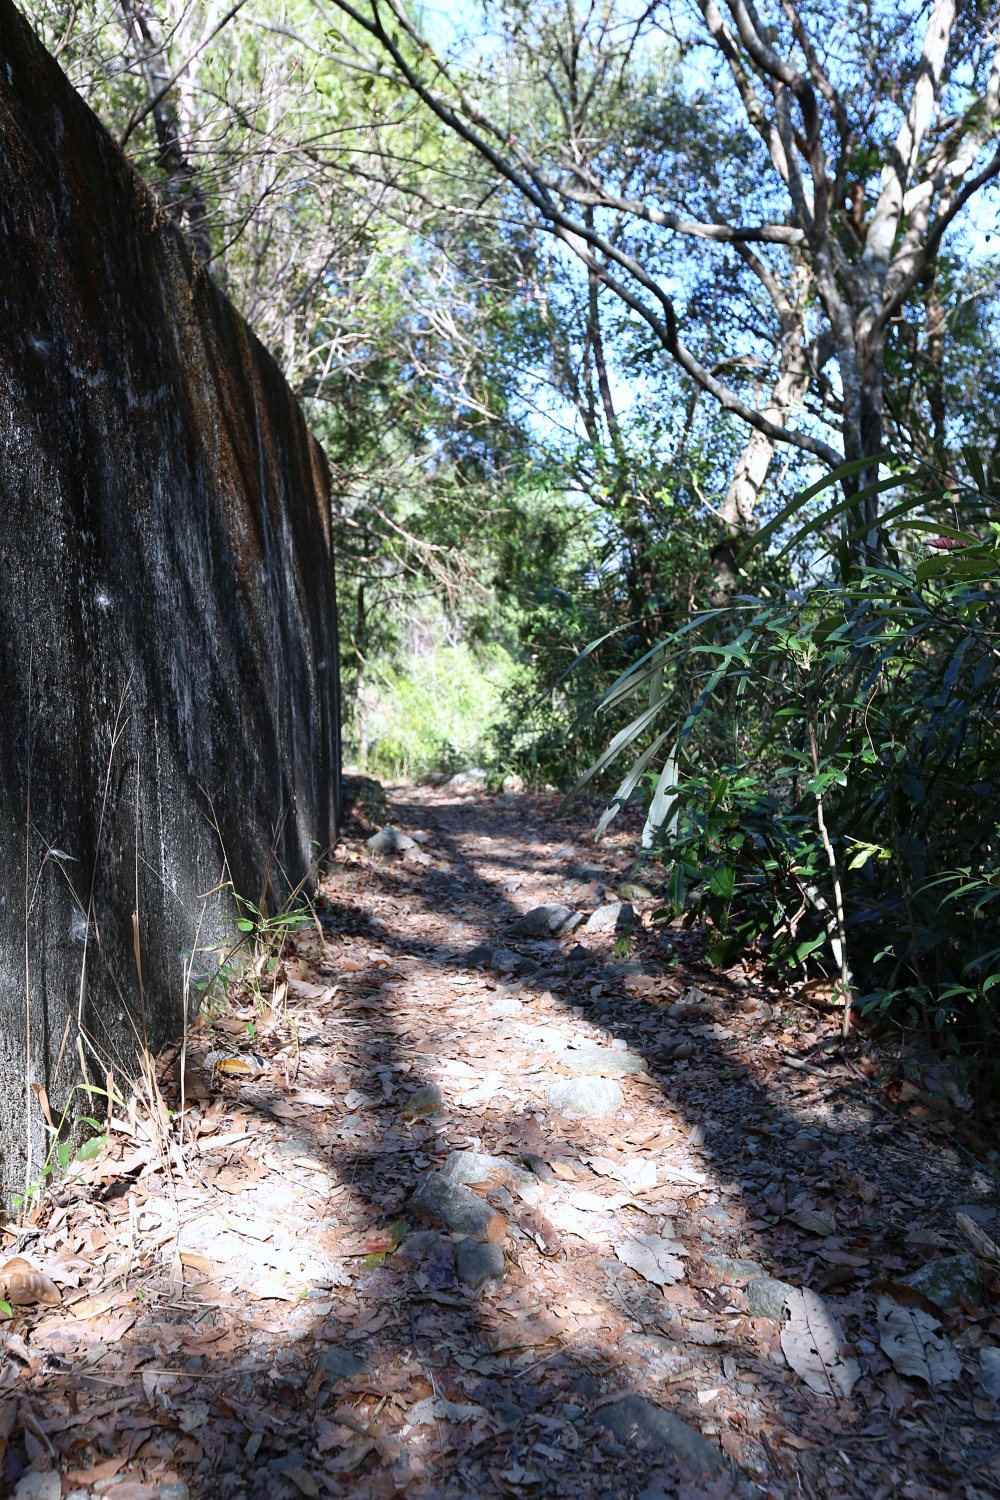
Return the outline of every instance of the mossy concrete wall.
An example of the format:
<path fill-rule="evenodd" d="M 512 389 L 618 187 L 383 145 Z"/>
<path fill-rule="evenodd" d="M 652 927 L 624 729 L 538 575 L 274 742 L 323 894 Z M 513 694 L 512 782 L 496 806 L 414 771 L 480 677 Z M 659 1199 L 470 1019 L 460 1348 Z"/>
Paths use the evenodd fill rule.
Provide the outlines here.
<path fill-rule="evenodd" d="M 40 1084 L 57 1105 L 78 1075 L 81 1046 L 94 1075 L 130 1073 L 140 1038 L 154 1047 L 181 1029 L 188 971 L 204 972 L 233 915 L 228 891 L 206 895 L 223 880 L 256 899 L 268 869 L 274 886 L 295 882 L 335 833 L 339 782 L 336 622 L 326 465 L 278 368 L 185 247 L 109 137 L 7 0 L 0 0 L 0 911 L 0 1190 L 7 1196 L 25 1177 L 25 1110 Z M 43 1137 L 34 1107 L 34 1156 Z"/>

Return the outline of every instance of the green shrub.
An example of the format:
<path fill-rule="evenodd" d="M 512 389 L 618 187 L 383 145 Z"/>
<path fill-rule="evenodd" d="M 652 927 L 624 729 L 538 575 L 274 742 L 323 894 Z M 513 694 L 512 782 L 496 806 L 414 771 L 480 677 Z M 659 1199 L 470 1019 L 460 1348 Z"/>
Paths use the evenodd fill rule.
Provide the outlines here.
<path fill-rule="evenodd" d="M 933 518 L 954 511 L 956 496 L 899 476 L 911 494 L 895 511 L 897 548 L 887 543 L 879 558 L 775 599 L 741 596 L 724 609 L 695 615 L 619 679 L 605 698 L 609 706 L 639 695 L 647 705 L 619 736 L 619 751 L 653 733 L 674 751 L 653 784 L 647 840 L 668 863 L 668 910 L 708 923 L 710 956 L 721 962 L 754 945 L 778 968 L 813 960 L 832 971 L 856 1006 L 930 1029 L 974 1066 L 989 1059 L 1000 1020 L 1000 931 L 997 920 L 1000 879 L 1000 526 L 986 477 L 971 456 L 975 484 L 964 497 L 961 528 Z M 817 533 L 849 508 L 843 500 L 799 531 L 794 542 L 814 546 Z M 631 780 L 648 773 L 639 758 L 615 799 L 627 797 Z"/>
<path fill-rule="evenodd" d="M 493 728 L 503 715 L 503 700 L 524 671 L 505 649 L 498 645 L 476 648 L 461 644 L 437 647 L 422 655 L 412 656 L 399 668 L 387 667 L 379 675 L 378 694 L 367 715 L 368 746 L 366 768 L 375 775 L 419 777 L 437 771 L 452 770 L 491 760 L 490 743 Z"/>

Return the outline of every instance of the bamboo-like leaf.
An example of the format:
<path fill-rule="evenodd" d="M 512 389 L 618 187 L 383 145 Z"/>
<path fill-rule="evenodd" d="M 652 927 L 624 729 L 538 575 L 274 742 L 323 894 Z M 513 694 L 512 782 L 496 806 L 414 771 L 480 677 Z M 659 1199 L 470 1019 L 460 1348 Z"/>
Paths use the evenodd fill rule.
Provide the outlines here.
<path fill-rule="evenodd" d="M 947 575 L 950 579 L 961 582 L 987 577 L 998 573 L 998 564 L 995 558 L 979 555 L 969 556 L 966 552 L 938 554 L 921 562 L 914 572 L 918 584 L 924 583 L 940 575 Z"/>
<path fill-rule="evenodd" d="M 655 680 L 663 671 L 666 663 L 661 659 L 654 661 L 641 672 L 630 671 L 621 675 L 598 703 L 599 710 L 605 710 L 625 700 Z"/>
<path fill-rule="evenodd" d="M 668 643 L 676 643 L 683 637 L 721 615 L 733 612 L 731 605 L 701 612 L 672 631 L 665 640 L 656 642 L 641 657 L 622 672 L 605 693 L 598 706 L 602 709 L 607 708 L 627 697 L 651 679 L 661 667 L 655 659 Z M 761 600 L 752 600 L 753 607 L 759 608 Z M 643 664 L 652 662 L 642 673 Z M 741 597 L 740 602 L 746 603 L 745 599 Z"/>
<path fill-rule="evenodd" d="M 805 523 L 775 556 L 781 558 L 811 533 L 821 528 L 845 512 L 855 509 L 867 500 L 887 491 L 898 488 L 905 481 L 905 477 L 888 479 L 869 486 L 863 491 L 845 496 Z M 921 494 L 913 498 L 910 508 L 914 508 L 932 496 Z M 869 527 L 861 526 L 854 529 L 850 535 L 855 538 L 868 533 Z M 897 513 L 901 513 L 897 506 Z"/>
<path fill-rule="evenodd" d="M 670 820 L 666 831 L 668 837 L 674 837 L 676 830 L 678 794 L 677 787 L 677 746 L 662 767 L 649 808 L 642 835 L 642 848 L 651 848 L 657 832 Z"/>
<path fill-rule="evenodd" d="M 737 642 L 729 646 L 711 644 L 697 645 L 690 647 L 690 654 L 709 654 L 721 657 L 728 663 L 734 660 L 739 660 L 745 665 L 751 665 L 751 659 Z"/>
<path fill-rule="evenodd" d="M 713 672 L 706 685 L 695 702 L 682 725 L 678 741 L 678 748 L 690 733 L 719 683 L 728 672 L 728 664 L 724 663 Z"/>
<path fill-rule="evenodd" d="M 667 730 L 662 732 L 648 749 L 643 752 L 620 784 L 609 805 L 599 820 L 595 832 L 595 840 L 599 840 L 623 804 L 631 794 L 645 770 L 671 732 Z"/>
<path fill-rule="evenodd" d="M 973 547 L 980 539 L 966 531 L 953 527 L 938 521 L 926 519 L 915 519 L 904 524 L 897 528 L 902 531 L 909 531 L 926 532 L 960 541 Z"/>
<path fill-rule="evenodd" d="M 981 455 L 978 450 L 972 444 L 963 446 L 962 452 L 964 459 L 972 475 L 978 490 L 982 493 L 986 493 L 988 489 L 988 482 Z"/>
<path fill-rule="evenodd" d="M 611 763 L 623 749 L 648 727 L 663 705 L 658 702 L 647 708 L 622 730 L 616 734 L 602 753 L 577 782 L 564 801 L 564 805 L 576 797 L 585 786 Z"/>
<path fill-rule="evenodd" d="M 754 536 L 755 543 L 760 544 L 770 540 L 773 535 L 810 500 L 824 491 L 837 485 L 875 463 L 888 461 L 889 455 L 884 453 L 872 458 L 855 460 L 831 471 L 792 499 Z M 904 482 L 907 476 L 901 476 L 893 481 L 882 481 L 883 487 L 888 488 Z M 853 497 L 853 503 L 857 503 L 859 499 L 868 497 L 866 490 Z"/>
<path fill-rule="evenodd" d="M 879 515 L 878 526 L 885 533 L 899 517 L 907 515 L 924 503 L 939 499 L 938 493 L 931 491 L 924 491 L 900 502 Z M 860 525 L 849 529 L 828 546 L 820 551 L 818 557 L 830 556 L 843 542 L 851 543 L 866 535 L 870 529 L 868 525 Z M 869 568 L 865 570 L 865 577 L 881 576 L 884 570 Z M 905 581 L 902 574 L 896 574 L 900 582 Z M 910 529 L 901 527 L 897 529 Z"/>
<path fill-rule="evenodd" d="M 588 643 L 540 696 L 536 703 L 541 703 L 560 683 L 597 649 L 609 639 L 636 624 L 636 620 L 625 622 L 614 627 L 603 635 Z"/>

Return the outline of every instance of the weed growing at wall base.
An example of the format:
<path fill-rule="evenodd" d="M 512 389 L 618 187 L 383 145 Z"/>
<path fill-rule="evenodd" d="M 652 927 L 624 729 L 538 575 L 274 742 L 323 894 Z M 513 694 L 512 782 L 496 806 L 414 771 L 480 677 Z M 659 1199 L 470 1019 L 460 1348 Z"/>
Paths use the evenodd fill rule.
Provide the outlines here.
<path fill-rule="evenodd" d="M 47 1116 L 46 1127 L 50 1138 L 47 1153 L 37 1176 L 27 1185 L 24 1194 L 13 1195 L 9 1204 L 15 1214 L 22 1214 L 36 1202 L 52 1179 L 67 1176 L 75 1165 L 82 1166 L 97 1159 L 108 1141 L 101 1122 L 91 1114 L 79 1112 L 72 1113 L 74 1098 L 78 1092 L 105 1099 L 110 1104 L 123 1102 L 115 1094 L 92 1084 L 77 1084 L 71 1091 L 57 1123 Z M 78 1145 L 74 1143 L 84 1128 L 95 1132 Z"/>

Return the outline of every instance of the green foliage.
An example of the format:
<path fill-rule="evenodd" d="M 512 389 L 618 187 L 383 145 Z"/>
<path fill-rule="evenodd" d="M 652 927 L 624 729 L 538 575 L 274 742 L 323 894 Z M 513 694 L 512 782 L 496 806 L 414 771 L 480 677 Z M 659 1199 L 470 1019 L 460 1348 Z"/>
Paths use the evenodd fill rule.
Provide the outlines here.
<path fill-rule="evenodd" d="M 376 697 L 367 716 L 367 767 L 387 777 L 424 775 L 433 771 L 454 769 L 492 759 L 489 749 L 491 732 L 502 716 L 504 695 L 516 686 L 522 671 L 507 650 L 498 645 L 474 648 L 463 642 L 453 645 L 440 645 L 401 664 L 383 669 Z"/>
<path fill-rule="evenodd" d="M 14 1210 L 24 1210 L 40 1197 L 51 1179 L 67 1176 L 75 1165 L 83 1165 L 98 1158 L 107 1143 L 100 1121 L 89 1113 L 73 1112 L 73 1103 L 77 1092 L 110 1099 L 107 1091 L 95 1085 L 79 1084 L 72 1088 L 57 1124 L 48 1125 L 50 1140 L 46 1155 L 36 1178 L 26 1188 L 24 1193 L 12 1196 L 11 1205 Z M 0 1311 L 9 1317 L 10 1309 L 8 1303 L 0 1303 Z M 81 1133 L 84 1129 L 95 1132 L 78 1144 Z M 113 1102 L 122 1103 L 117 1097 Z"/>
<path fill-rule="evenodd" d="M 695 614 L 619 678 L 605 698 L 613 706 L 636 696 L 644 706 L 618 738 L 619 753 L 656 729 L 673 748 L 654 839 L 669 868 L 667 911 L 709 924 L 709 956 L 721 963 L 754 946 L 778 969 L 812 962 L 851 974 L 861 1011 L 899 1018 L 929 1029 L 971 1059 L 986 1061 L 1000 1023 L 1000 956 L 996 918 L 1000 884 L 1000 525 L 996 521 L 995 483 L 974 451 L 966 453 L 969 478 L 956 496 L 954 475 L 942 491 L 933 475 L 899 474 L 882 486 L 904 490 L 905 499 L 889 507 L 894 533 L 880 560 L 772 597 L 740 596 L 724 608 Z M 829 506 L 820 492 L 845 475 L 843 471 L 813 490 L 823 510 L 793 535 L 784 550 L 807 550 L 814 571 L 822 561 L 822 542 L 836 522 L 849 533 L 858 497 L 849 495 Z M 802 508 L 798 502 L 761 534 L 766 541 Z M 961 510 L 962 526 L 934 518 Z"/>
<path fill-rule="evenodd" d="M 247 897 L 233 893 L 240 914 L 236 924 L 239 931 L 260 945 L 272 944 L 279 946 L 298 929 L 312 925 L 316 918 L 308 906 L 291 905 L 272 915 L 263 910 Z"/>

